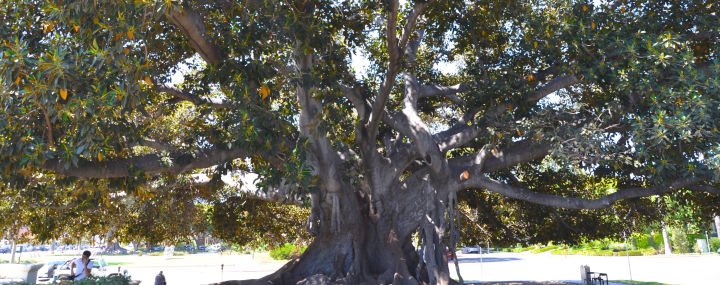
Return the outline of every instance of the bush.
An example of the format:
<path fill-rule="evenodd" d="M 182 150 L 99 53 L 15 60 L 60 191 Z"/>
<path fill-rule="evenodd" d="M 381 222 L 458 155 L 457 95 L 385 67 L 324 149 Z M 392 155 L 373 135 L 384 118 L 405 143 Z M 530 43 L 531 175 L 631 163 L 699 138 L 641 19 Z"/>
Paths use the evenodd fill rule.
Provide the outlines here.
<path fill-rule="evenodd" d="M 659 253 L 657 249 L 651 247 L 649 248 L 644 248 L 639 250 L 642 252 L 642 255 L 646 255 L 644 256 L 651 255 L 655 255 Z"/>
<path fill-rule="evenodd" d="M 629 245 L 631 250 L 638 250 L 637 239 L 633 237 L 629 239 Z"/>
<path fill-rule="evenodd" d="M 514 252 L 523 252 L 536 249 L 536 247 L 534 246 L 530 246 L 528 247 L 520 247 L 512 248 L 511 251 Z"/>
<path fill-rule="evenodd" d="M 531 250 L 532 253 L 540 253 L 545 252 L 551 250 L 557 249 L 559 247 L 556 245 L 552 245 L 548 246 L 534 249 Z"/>
<path fill-rule="evenodd" d="M 124 276 L 102 277 L 98 277 L 92 276 L 81 280 L 73 281 L 68 281 L 64 284 L 81 285 L 126 285 L 130 284 L 130 278 Z"/>
<path fill-rule="evenodd" d="M 693 243 L 690 242 L 689 237 L 683 229 L 677 228 L 669 228 L 668 231 L 670 235 L 669 239 L 674 253 L 690 253 L 693 249 Z"/>
<path fill-rule="evenodd" d="M 663 249 L 664 251 L 664 243 L 662 233 L 657 233 L 652 236 L 652 239 L 654 243 L 654 248 L 657 249 Z"/>
<path fill-rule="evenodd" d="M 300 256 L 305 250 L 307 246 L 298 246 L 288 243 L 286 243 L 281 246 L 275 248 L 270 251 L 270 257 L 277 260 L 285 260 L 294 258 Z"/>

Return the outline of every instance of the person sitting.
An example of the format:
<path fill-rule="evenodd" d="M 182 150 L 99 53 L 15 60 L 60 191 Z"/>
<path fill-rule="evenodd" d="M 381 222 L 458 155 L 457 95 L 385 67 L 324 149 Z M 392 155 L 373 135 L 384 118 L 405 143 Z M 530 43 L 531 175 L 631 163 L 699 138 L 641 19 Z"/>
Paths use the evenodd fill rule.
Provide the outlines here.
<path fill-rule="evenodd" d="M 90 276 L 91 276 L 91 270 L 93 267 L 93 262 L 90 258 L 91 252 L 87 250 L 83 252 L 82 256 L 74 261 L 71 266 L 70 272 L 72 280 L 81 280 Z M 76 271 L 76 267 L 77 269 L 77 274 Z"/>

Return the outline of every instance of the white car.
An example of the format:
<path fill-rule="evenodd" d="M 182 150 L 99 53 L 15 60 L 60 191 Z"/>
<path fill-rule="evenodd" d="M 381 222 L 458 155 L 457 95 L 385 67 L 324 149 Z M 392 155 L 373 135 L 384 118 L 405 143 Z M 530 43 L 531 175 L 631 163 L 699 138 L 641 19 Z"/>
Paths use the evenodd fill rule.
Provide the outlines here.
<path fill-rule="evenodd" d="M 466 246 L 461 249 L 461 252 L 465 254 L 472 253 L 481 253 L 479 252 L 483 249 L 479 246 Z"/>
<path fill-rule="evenodd" d="M 96 259 L 91 258 L 90 260 L 93 262 L 93 267 L 91 270 L 91 276 L 102 277 L 125 276 L 129 276 L 127 270 L 119 266 L 115 269 L 114 267 L 110 267 L 107 262 L 104 258 Z M 58 280 L 62 280 L 67 279 L 71 276 L 70 272 L 72 263 L 77 259 L 75 258 L 66 261 L 55 270 L 54 278 Z"/>
<path fill-rule="evenodd" d="M 55 275 L 55 271 L 59 265 L 60 266 L 67 261 L 61 260 L 55 260 L 57 261 L 52 261 L 48 262 L 42 267 L 39 270 L 37 274 L 37 283 L 51 282 L 53 279 Z"/>

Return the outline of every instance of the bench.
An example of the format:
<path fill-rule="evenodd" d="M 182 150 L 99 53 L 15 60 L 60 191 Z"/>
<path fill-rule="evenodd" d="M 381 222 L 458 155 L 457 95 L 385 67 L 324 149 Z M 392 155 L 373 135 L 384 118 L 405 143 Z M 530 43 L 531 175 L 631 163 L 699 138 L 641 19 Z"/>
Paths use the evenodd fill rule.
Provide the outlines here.
<path fill-rule="evenodd" d="M 589 266 L 585 265 L 581 265 L 581 280 L 582 284 L 587 285 L 592 285 L 596 284 L 603 285 L 608 285 L 608 277 L 606 273 L 594 272 L 590 271 Z"/>

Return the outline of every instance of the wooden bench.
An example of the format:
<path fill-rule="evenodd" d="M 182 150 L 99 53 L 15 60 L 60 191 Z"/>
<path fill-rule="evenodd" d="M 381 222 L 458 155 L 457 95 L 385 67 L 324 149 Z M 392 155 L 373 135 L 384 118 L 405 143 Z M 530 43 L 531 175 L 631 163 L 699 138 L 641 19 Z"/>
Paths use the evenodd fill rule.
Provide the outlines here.
<path fill-rule="evenodd" d="M 608 285 L 608 277 L 606 273 L 594 272 L 590 271 L 589 266 L 585 265 L 581 265 L 581 280 L 582 284 L 587 285 L 592 285 L 596 284 L 603 285 Z"/>

